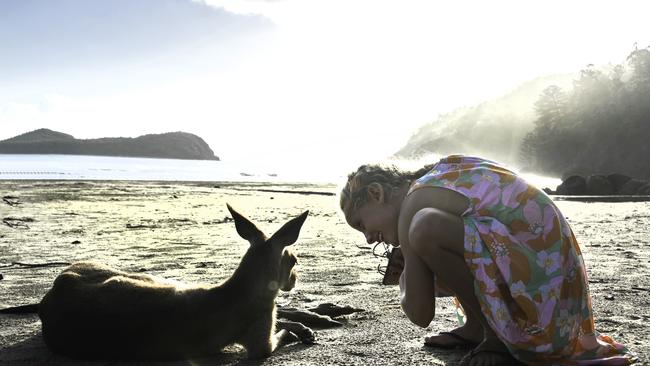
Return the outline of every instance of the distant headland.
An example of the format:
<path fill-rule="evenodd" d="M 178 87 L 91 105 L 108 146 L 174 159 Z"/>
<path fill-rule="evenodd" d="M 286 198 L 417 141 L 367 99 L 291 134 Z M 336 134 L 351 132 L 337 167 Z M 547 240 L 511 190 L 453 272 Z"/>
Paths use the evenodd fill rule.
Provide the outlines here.
<path fill-rule="evenodd" d="M 193 134 L 182 132 L 175 132 L 159 134 L 149 134 L 133 138 L 119 138 L 77 139 L 70 135 L 47 129 L 39 129 L 1 141 L 0 142 L 0 154 L 53 154 L 109 156 L 178 159 L 211 160 L 220 160 L 203 139 Z"/>

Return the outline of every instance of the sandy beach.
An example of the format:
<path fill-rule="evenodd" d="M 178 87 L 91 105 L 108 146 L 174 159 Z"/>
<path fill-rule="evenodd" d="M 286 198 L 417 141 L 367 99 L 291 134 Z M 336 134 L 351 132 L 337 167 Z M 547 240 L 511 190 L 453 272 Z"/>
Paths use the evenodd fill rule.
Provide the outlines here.
<path fill-rule="evenodd" d="M 412 325 L 400 310 L 397 287 L 382 286 L 377 267 L 380 261 L 373 256 L 362 235 L 348 227 L 338 209 L 337 187 L 333 185 L 238 183 L 200 183 L 100 181 L 0 181 L 0 269 L 0 307 L 39 302 L 65 264 L 31 268 L 25 264 L 63 263 L 84 260 L 96 260 L 127 271 L 139 271 L 188 282 L 219 283 L 231 274 L 248 245 L 236 232 L 226 208 L 226 202 L 247 216 L 269 235 L 289 219 L 308 209 L 310 214 L 293 249 L 299 259 L 299 279 L 295 290 L 279 295 L 278 304 L 304 309 L 326 302 L 363 308 L 364 312 L 342 317 L 344 327 L 316 330 L 315 345 L 291 344 L 260 363 L 264 365 L 329 365 L 333 364 L 386 365 L 455 365 L 465 353 L 461 350 L 434 350 L 423 347 L 423 336 L 452 328 L 457 324 L 451 299 L 440 299 L 436 306 L 436 318 L 426 330 Z M 587 266 L 597 329 L 626 345 L 639 356 L 640 364 L 650 364 L 650 248 L 650 202 L 585 202 L 558 200 L 557 204 L 570 222 L 581 246 Z M 0 315 L 0 365 L 124 365 L 136 363 L 97 362 L 78 362 L 50 353 L 42 341 L 38 316 L 33 315 Z M 232 346 L 216 359 L 168 363 L 175 365 L 237 364 L 246 362 L 241 347 Z"/>

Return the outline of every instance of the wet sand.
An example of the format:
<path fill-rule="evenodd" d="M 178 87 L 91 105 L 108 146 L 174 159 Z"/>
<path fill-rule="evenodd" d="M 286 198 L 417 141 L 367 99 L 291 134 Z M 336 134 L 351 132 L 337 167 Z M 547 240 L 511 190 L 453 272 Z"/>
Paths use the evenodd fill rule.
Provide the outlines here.
<path fill-rule="evenodd" d="M 299 257 L 299 279 L 295 290 L 279 295 L 278 304 L 305 309 L 326 302 L 363 308 L 367 311 L 343 317 L 344 327 L 316 331 L 316 344 L 311 346 L 296 343 L 283 348 L 261 365 L 321 365 L 340 364 L 409 365 L 414 364 L 455 365 L 465 352 L 461 350 L 432 350 L 423 347 L 423 335 L 453 328 L 456 323 L 451 299 L 439 299 L 436 308 L 437 317 L 426 330 L 412 325 L 400 310 L 397 287 L 381 286 L 381 276 L 376 270 L 379 260 L 373 257 L 362 235 L 348 227 L 339 213 L 335 186 L 295 184 L 187 183 L 64 181 L 0 181 L 0 256 L 0 307 L 39 302 L 64 265 L 33 267 L 23 265 L 97 260 L 127 271 L 140 271 L 188 282 L 219 283 L 232 273 L 249 244 L 237 235 L 226 208 L 226 201 L 247 216 L 269 235 L 289 219 L 307 209 L 311 212 L 293 249 Z M 570 222 L 581 245 L 588 270 L 597 329 L 629 347 L 646 363 L 650 358 L 650 248 L 650 202 L 578 202 L 557 200 L 558 205 Z M 0 365 L 123 365 L 136 363 L 78 362 L 50 353 L 41 340 L 39 319 L 37 315 L 0 316 Z M 240 347 L 232 346 L 216 359 L 168 363 L 172 365 L 236 364 L 245 362 Z"/>

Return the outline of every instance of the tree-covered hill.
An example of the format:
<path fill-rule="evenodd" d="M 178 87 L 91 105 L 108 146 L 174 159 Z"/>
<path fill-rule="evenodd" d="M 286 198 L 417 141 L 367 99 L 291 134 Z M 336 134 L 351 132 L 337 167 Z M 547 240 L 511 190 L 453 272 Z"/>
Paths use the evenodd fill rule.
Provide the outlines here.
<path fill-rule="evenodd" d="M 527 134 L 522 145 L 521 158 L 524 164 L 534 170 L 556 175 L 579 174 L 585 175 L 597 173 L 621 173 L 640 178 L 650 178 L 650 49 L 635 49 L 627 58 L 627 64 L 618 65 L 607 73 L 591 66 L 581 71 L 580 76 L 574 81 L 572 89 L 568 90 L 555 86 L 545 89 L 535 104 L 537 116 L 533 131 Z"/>
<path fill-rule="evenodd" d="M 579 73 L 540 78 L 526 83 L 508 95 L 476 106 L 463 108 L 442 116 L 419 129 L 402 149 L 396 153 L 397 157 L 415 158 L 429 153 L 444 154 L 454 153 L 477 154 L 528 170 L 555 176 L 620 173 L 641 178 L 650 178 L 650 55 L 650 48 L 636 49 L 628 56 L 625 64 L 600 68 L 590 65 Z"/>
<path fill-rule="evenodd" d="M 394 155 L 399 158 L 417 158 L 431 153 L 438 154 L 451 154 L 455 153 L 474 154 L 511 164 L 518 163 L 519 157 L 520 145 L 523 139 L 534 127 L 535 114 L 534 103 L 542 91 L 550 85 L 557 85 L 570 86 L 575 74 L 564 74 L 537 78 L 521 85 L 516 89 L 504 96 L 474 106 L 464 107 L 440 116 L 435 120 L 419 128 L 411 137 L 405 146 Z"/>

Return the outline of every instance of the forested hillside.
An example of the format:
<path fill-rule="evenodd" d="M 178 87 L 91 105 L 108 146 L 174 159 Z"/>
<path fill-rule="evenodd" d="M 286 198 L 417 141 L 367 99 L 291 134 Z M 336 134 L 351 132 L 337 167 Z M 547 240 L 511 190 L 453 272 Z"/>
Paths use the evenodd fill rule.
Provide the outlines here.
<path fill-rule="evenodd" d="M 650 48 L 645 48 L 632 51 L 624 64 L 597 68 L 591 64 L 579 73 L 539 78 L 524 84 L 506 96 L 474 106 L 459 109 L 421 127 L 401 150 L 396 153 L 397 157 L 414 158 L 430 153 L 443 154 L 456 153 L 477 154 L 516 166 L 522 169 L 555 176 L 565 176 L 569 174 L 621 173 L 640 178 L 650 178 L 650 55 Z"/>
<path fill-rule="evenodd" d="M 405 146 L 396 153 L 396 157 L 409 159 L 416 158 L 432 153 L 437 154 L 451 154 L 456 153 L 475 154 L 510 164 L 519 164 L 520 145 L 527 133 L 533 130 L 536 116 L 534 104 L 542 91 L 551 85 L 560 85 L 568 88 L 577 74 L 563 74 L 541 77 L 524 83 L 511 92 L 503 96 L 477 105 L 460 108 L 440 116 L 435 120 L 420 127 L 411 137 Z"/>
<path fill-rule="evenodd" d="M 546 88 L 535 104 L 537 116 L 533 130 L 523 140 L 520 157 L 523 164 L 533 170 L 556 175 L 606 173 L 623 173 L 635 177 L 650 178 L 650 49 L 635 49 L 627 59 L 627 64 L 615 66 L 610 72 L 600 71 L 591 66 L 581 71 L 570 91 L 556 86 Z"/>

